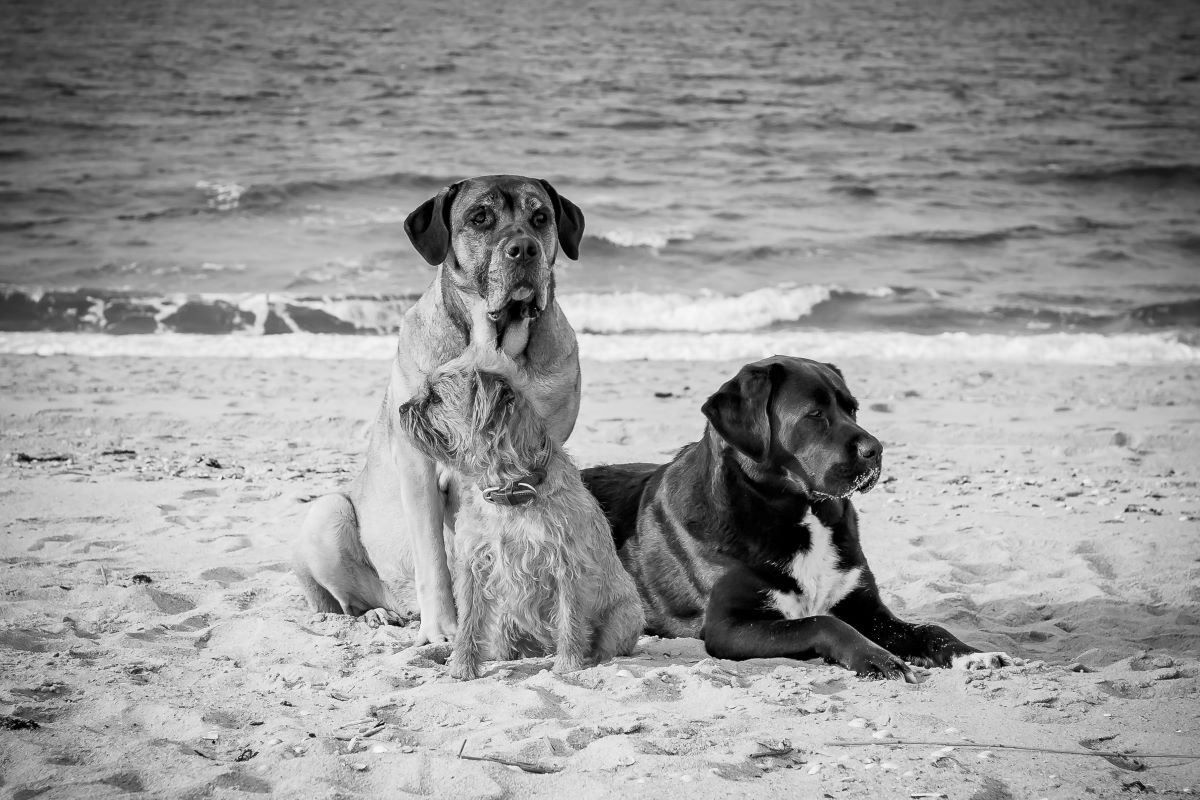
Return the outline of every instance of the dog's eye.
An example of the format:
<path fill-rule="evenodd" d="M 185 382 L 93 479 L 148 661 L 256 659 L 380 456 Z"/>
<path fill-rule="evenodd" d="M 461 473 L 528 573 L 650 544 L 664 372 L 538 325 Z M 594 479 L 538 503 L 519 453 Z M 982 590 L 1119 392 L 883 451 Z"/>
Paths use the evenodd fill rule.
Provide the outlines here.
<path fill-rule="evenodd" d="M 489 212 L 484 209 L 480 209 L 470 216 L 468 220 L 471 224 L 480 227 L 486 225 L 489 219 Z"/>
<path fill-rule="evenodd" d="M 435 392 L 431 391 L 427 398 L 429 404 L 433 405 L 440 404 L 442 401 L 441 397 Z"/>
<path fill-rule="evenodd" d="M 811 411 L 805 416 L 814 419 L 822 419 L 825 415 L 823 409 L 815 409 Z"/>
<path fill-rule="evenodd" d="M 536 227 L 543 227 L 548 221 L 548 215 L 542 210 L 538 210 L 531 216 L 531 223 Z"/>

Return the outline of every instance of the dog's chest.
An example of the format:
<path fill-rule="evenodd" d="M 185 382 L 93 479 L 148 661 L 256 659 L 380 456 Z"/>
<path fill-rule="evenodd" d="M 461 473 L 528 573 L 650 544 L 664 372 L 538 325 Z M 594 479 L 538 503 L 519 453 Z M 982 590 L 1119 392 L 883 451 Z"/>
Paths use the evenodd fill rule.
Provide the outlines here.
<path fill-rule="evenodd" d="M 811 533 L 809 549 L 796 554 L 784 570 L 796 582 L 799 592 L 772 590 L 767 591 L 769 605 L 789 620 L 825 614 L 857 587 L 862 575 L 860 566 L 845 570 L 838 567 L 839 555 L 832 542 L 832 532 L 818 521 L 812 514 L 804 521 Z"/>

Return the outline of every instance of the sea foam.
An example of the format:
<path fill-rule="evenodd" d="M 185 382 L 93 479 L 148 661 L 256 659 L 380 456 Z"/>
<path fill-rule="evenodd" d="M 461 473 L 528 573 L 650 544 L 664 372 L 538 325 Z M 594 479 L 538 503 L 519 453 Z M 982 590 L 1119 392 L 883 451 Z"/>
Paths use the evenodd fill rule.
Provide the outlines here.
<path fill-rule="evenodd" d="M 674 242 L 681 242 L 693 240 L 696 234 L 686 228 L 666 228 L 662 229 L 639 230 L 627 229 L 610 229 L 594 237 L 621 248 L 644 248 L 652 250 L 659 250 Z"/>
<path fill-rule="evenodd" d="M 707 361 L 750 360 L 781 353 L 825 360 L 864 358 L 916 361 L 955 361 L 1101 364 L 1200 363 L 1200 349 L 1169 333 L 1099 335 L 1093 333 L 1025 335 L 947 333 L 925 335 L 897 332 L 782 331 L 773 333 L 643 334 L 578 334 L 581 358 L 602 361 L 654 360 Z M 396 348 L 396 337 L 300 333 L 279 336 L 167 334 L 151 336 L 118 336 L 90 333 L 21 332 L 0 334 L 0 354 L 148 357 L 390 359 Z"/>
<path fill-rule="evenodd" d="M 812 285 L 808 286 L 766 288 L 735 296 L 710 293 L 695 296 L 675 293 L 653 294 L 637 292 L 559 294 L 558 301 L 574 327 L 579 331 L 599 333 L 620 333 L 642 331 L 711 332 L 724 331 L 749 331 L 779 323 L 799 320 L 809 315 L 814 307 L 831 299 L 834 287 Z"/>

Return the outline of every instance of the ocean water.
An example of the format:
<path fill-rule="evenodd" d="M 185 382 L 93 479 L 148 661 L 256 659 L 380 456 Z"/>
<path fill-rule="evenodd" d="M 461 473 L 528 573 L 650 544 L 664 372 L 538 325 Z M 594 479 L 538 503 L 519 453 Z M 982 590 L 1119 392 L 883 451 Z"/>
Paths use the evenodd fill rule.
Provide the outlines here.
<path fill-rule="evenodd" d="M 140 352 L 168 344 L 200 352 L 320 354 L 330 349 L 318 333 L 380 340 L 340 346 L 385 352 L 401 314 L 433 276 L 405 239 L 401 223 L 409 211 L 451 180 L 504 171 L 546 178 L 584 210 L 588 226 L 579 261 L 558 264 L 560 302 L 596 357 L 736 357 L 768 352 L 856 351 L 1094 361 L 1200 359 L 1200 25 L 1193 0 L 1085 0 L 1059 4 L 993 0 L 750 2 L 608 0 L 587 4 L 359 1 L 344 5 L 292 0 L 129 3 L 118 0 L 0 0 L 0 352 Z"/>

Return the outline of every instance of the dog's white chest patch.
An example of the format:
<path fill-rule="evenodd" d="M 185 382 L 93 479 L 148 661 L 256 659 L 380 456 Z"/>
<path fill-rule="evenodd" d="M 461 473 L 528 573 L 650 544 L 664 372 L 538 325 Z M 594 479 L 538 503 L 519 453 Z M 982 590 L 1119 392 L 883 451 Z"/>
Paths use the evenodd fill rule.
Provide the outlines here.
<path fill-rule="evenodd" d="M 788 619 L 798 619 L 825 614 L 858 586 L 863 570 L 858 567 L 844 571 L 838 568 L 838 553 L 832 542 L 832 532 L 810 514 L 805 521 L 811 533 L 809 550 L 795 555 L 787 570 L 800 588 L 800 593 L 771 590 L 767 592 L 769 605 Z"/>

